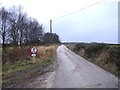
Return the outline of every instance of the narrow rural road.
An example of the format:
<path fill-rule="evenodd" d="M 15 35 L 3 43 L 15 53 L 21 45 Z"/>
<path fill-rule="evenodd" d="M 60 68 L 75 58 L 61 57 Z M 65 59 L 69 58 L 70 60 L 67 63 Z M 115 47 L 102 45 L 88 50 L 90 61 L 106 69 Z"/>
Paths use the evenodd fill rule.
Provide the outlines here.
<path fill-rule="evenodd" d="M 51 87 L 56 88 L 118 88 L 118 78 L 108 72 L 107 72 L 101 68 L 91 63 L 74 53 L 68 49 L 63 45 L 62 45 L 58 47 L 57 52 L 57 59 L 58 67 L 55 72 L 54 76 L 51 78 L 54 78 L 54 80 L 52 80 L 53 84 L 52 83 Z"/>

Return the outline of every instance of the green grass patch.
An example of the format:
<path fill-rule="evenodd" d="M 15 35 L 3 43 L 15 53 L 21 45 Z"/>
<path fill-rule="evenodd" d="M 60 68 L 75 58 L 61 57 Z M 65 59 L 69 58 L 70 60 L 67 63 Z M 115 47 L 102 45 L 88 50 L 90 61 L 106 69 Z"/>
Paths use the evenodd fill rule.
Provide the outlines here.
<path fill-rule="evenodd" d="M 21 48 L 17 47 L 12 48 L 8 47 L 9 48 L 5 48 L 3 55 L 4 60 L 1 60 L 5 63 L 2 64 L 2 86 L 4 87 L 8 87 L 12 85 L 17 85 L 24 84 L 25 81 L 30 82 L 31 79 L 36 77 L 40 75 L 45 73 L 45 72 L 49 71 L 49 69 L 45 69 L 55 61 L 56 51 L 55 53 L 56 49 L 56 48 L 53 47 L 51 51 L 51 48 L 49 47 L 50 48 L 49 52 L 47 52 L 45 57 L 43 57 L 39 55 L 41 53 L 38 53 L 38 54 L 35 60 L 32 60 L 31 56 L 30 56 L 28 51 L 29 49 L 30 48 L 23 47 Z"/>
<path fill-rule="evenodd" d="M 4 64 L 2 68 L 2 71 L 4 75 L 18 71 L 21 71 L 31 69 L 39 65 L 43 66 L 49 62 L 51 60 L 48 59 L 38 58 L 35 60 L 26 60 L 22 61 L 18 62 L 20 61 L 13 63 Z"/>
<path fill-rule="evenodd" d="M 33 78 L 37 76 L 37 75 L 41 75 L 41 74 L 45 73 L 44 68 L 50 65 L 54 60 L 53 58 L 46 58 L 48 59 L 41 58 L 37 58 L 37 59 L 33 61 L 34 60 L 26 60 L 18 62 L 12 63 L 4 64 L 2 70 L 3 74 L 2 72 L 2 83 L 3 87 L 5 87 L 9 86 L 13 84 L 17 84 L 24 83 L 25 80 L 25 82 L 27 81 L 29 82 L 31 78 Z"/>

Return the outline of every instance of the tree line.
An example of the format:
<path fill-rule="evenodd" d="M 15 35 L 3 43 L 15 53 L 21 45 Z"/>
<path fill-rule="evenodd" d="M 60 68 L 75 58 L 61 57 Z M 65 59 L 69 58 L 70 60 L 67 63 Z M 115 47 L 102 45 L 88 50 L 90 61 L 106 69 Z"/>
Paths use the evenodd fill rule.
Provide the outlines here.
<path fill-rule="evenodd" d="M 45 33 L 44 30 L 43 25 L 39 23 L 36 19 L 30 17 L 29 18 L 27 14 L 22 11 L 22 7 L 21 6 L 17 7 L 13 7 L 15 6 L 12 7 L 8 9 L 5 9 L 5 7 L 1 7 L 0 10 L 0 17 L 1 15 L 0 21 L 0 25 L 2 36 L 2 44 L 3 46 L 7 44 L 14 45 L 22 45 L 39 44 L 49 44 L 50 41 L 50 44 L 56 43 L 60 43 L 59 36 L 56 34 L 50 33 L 52 34 L 48 33 Z"/>

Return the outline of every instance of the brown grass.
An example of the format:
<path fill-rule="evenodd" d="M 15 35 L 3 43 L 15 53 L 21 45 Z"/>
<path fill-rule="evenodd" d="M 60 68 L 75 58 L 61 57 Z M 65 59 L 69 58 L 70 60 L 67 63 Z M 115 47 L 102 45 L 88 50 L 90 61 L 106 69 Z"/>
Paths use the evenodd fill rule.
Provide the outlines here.
<path fill-rule="evenodd" d="M 12 53 L 11 55 L 12 55 L 11 57 L 13 57 L 16 56 L 16 58 L 20 58 L 21 56 L 23 57 L 24 56 L 26 58 L 26 57 L 30 57 L 30 59 L 29 60 L 26 60 L 24 58 L 22 60 L 20 59 L 17 62 L 16 59 L 14 58 L 13 59 L 15 59 L 15 61 L 14 62 L 11 62 L 11 61 L 7 62 L 7 63 L 3 64 L 3 68 L 2 68 L 3 73 L 2 74 L 3 77 L 2 78 L 3 78 L 3 82 L 2 83 L 3 84 L 3 87 L 9 86 L 13 84 L 20 84 L 20 83 L 23 83 L 23 82 L 28 80 L 29 83 L 31 78 L 35 78 L 37 75 L 40 75 L 48 71 L 47 71 L 44 70 L 49 70 L 50 68 L 49 69 L 44 69 L 48 67 L 53 64 L 53 62 L 55 61 L 55 53 L 56 53 L 56 49 L 58 45 L 52 45 L 52 46 L 36 46 L 37 49 L 38 49 L 38 53 L 36 59 L 34 61 L 31 59 L 31 56 L 30 56 L 30 49 L 31 47 L 28 47 L 26 49 L 23 50 L 20 50 L 18 49 L 18 51 L 17 51 L 17 49 L 15 50 L 13 48 L 11 49 L 11 48 L 7 48 L 8 49 L 8 52 L 7 53 L 8 55 L 5 56 L 9 56 L 5 58 L 10 58 L 8 53 Z M 13 51 L 12 52 L 9 52 L 9 51 L 14 50 L 14 54 Z M 19 55 L 17 54 L 18 53 L 18 51 L 21 51 L 19 52 Z M 21 52 L 25 52 L 23 54 Z M 23 47 L 24 49 L 25 47 Z M 27 52 L 25 50 L 27 50 Z M 27 54 L 25 54 L 26 52 Z M 26 76 L 28 77 L 26 78 Z M 24 55 L 22 56 L 22 55 Z M 33 63 L 33 62 L 35 62 Z M 18 75 L 18 74 L 20 74 Z M 16 55 L 15 54 L 16 54 Z M 12 58 L 11 58 L 12 59 Z M 8 59 L 7 59 L 8 60 Z M 29 73 L 30 72 L 30 73 Z"/>
<path fill-rule="evenodd" d="M 67 47 L 84 58 L 87 60 L 88 60 L 93 63 L 99 66 L 112 73 L 120 77 L 120 67 L 119 69 L 120 65 L 120 56 L 119 58 L 120 52 L 120 46 L 118 45 L 113 45 L 101 43 L 89 43 L 91 44 L 83 43 L 85 44 L 81 43 L 79 44 L 74 45 L 76 46 L 71 45 L 67 45 Z"/>

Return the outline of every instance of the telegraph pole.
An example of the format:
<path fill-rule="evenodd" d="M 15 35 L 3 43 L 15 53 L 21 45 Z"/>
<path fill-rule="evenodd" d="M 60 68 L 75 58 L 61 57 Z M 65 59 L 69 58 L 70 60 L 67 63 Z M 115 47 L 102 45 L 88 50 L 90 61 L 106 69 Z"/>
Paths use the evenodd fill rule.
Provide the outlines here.
<path fill-rule="evenodd" d="M 50 33 L 52 33 L 52 20 L 50 20 Z"/>

